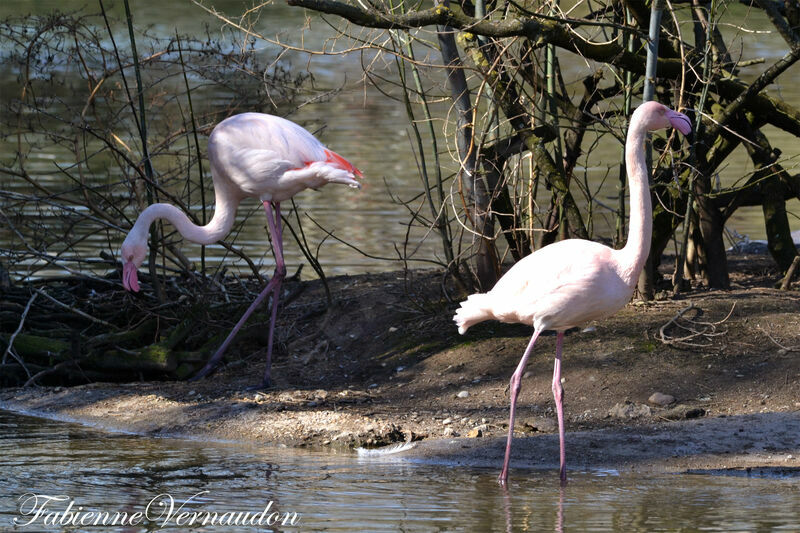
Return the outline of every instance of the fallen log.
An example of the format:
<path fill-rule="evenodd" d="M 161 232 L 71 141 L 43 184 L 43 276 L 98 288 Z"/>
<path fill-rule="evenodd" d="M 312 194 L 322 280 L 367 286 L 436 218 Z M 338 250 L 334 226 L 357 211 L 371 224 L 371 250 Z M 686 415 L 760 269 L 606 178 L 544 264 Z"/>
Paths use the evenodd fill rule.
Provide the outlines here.
<path fill-rule="evenodd" d="M 114 381 L 138 379 L 142 374 L 177 379 L 186 377 L 197 370 L 207 359 L 209 352 L 219 341 L 216 335 L 198 350 L 180 350 L 176 348 L 196 326 L 195 319 L 188 318 L 172 328 L 163 340 L 136 348 L 121 347 L 154 335 L 157 325 L 155 320 L 148 321 L 129 331 L 106 333 L 87 338 L 77 335 L 77 340 L 44 333 L 64 334 L 65 330 L 61 329 L 35 334 L 20 332 L 13 341 L 13 351 L 24 361 L 33 365 L 38 370 L 59 367 L 52 375 L 73 374 L 77 371 L 91 372 L 94 377 Z M 10 337 L 3 335 L 0 339 L 7 347 Z M 69 362 L 75 366 L 63 365 Z M 6 370 L 0 367 L 0 374 Z"/>

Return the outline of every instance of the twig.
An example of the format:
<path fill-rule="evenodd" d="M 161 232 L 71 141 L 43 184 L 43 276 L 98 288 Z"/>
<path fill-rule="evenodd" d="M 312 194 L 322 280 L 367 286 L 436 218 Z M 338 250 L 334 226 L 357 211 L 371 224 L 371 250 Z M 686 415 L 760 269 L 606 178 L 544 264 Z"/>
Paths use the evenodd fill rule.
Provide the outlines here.
<path fill-rule="evenodd" d="M 67 366 L 73 365 L 77 365 L 76 361 L 70 360 L 66 361 L 63 361 L 57 364 L 52 367 L 45 369 L 32 376 L 31 377 L 29 373 L 29 378 L 23 385 L 23 387 L 28 387 L 35 384 L 36 380 L 48 375 L 55 373 L 59 371 L 63 368 Z"/>
<path fill-rule="evenodd" d="M 711 338 L 727 334 L 727 330 L 718 332 L 716 327 L 728 320 L 732 314 L 735 308 L 735 302 L 726 316 L 722 320 L 715 322 L 708 322 L 692 320 L 684 317 L 686 313 L 693 309 L 697 309 L 692 302 L 688 306 L 682 309 L 673 317 L 669 321 L 659 328 L 658 338 L 665 344 L 676 346 L 691 347 L 707 347 L 712 345 Z M 670 326 L 674 326 L 690 333 L 682 337 L 672 337 L 666 331 Z M 710 342 L 702 344 L 687 342 L 700 337 Z M 687 324 L 678 323 L 682 318 Z"/>
<path fill-rule="evenodd" d="M 768 337 L 774 344 L 780 348 L 789 352 L 800 352 L 800 347 L 796 346 L 794 347 L 788 347 L 781 344 L 774 338 L 764 329 L 760 326 L 757 328 Z"/>
<path fill-rule="evenodd" d="M 197 123 L 192 101 L 191 96 L 191 90 L 186 72 L 186 66 L 184 61 L 180 38 L 176 32 L 176 38 L 183 77 L 189 110 L 196 153 L 197 153 L 197 162 L 199 181 L 200 202 L 202 207 L 201 216 L 202 225 L 206 226 L 207 220 L 205 190 L 205 180 L 201 153 L 197 130 Z M 204 244 L 201 248 L 201 272 L 205 276 L 206 268 L 206 248 Z M 191 156 L 188 160 L 191 161 Z"/>
<path fill-rule="evenodd" d="M 28 313 L 33 303 L 37 296 L 37 293 L 33 293 L 30 297 L 22 314 L 17 328 L 10 338 L 2 359 L 2 364 L 5 365 L 9 354 L 20 364 L 25 371 L 29 378 L 31 375 L 23 360 L 12 351 L 13 344 L 16 337 L 22 329 Z"/>
<path fill-rule="evenodd" d="M 310 247 L 307 242 L 305 234 L 294 199 L 293 197 L 291 201 L 294 214 L 297 222 L 299 234 L 294 230 L 293 226 L 286 221 L 286 225 L 295 239 L 301 251 L 315 272 L 319 277 L 323 285 L 326 296 L 327 305 L 330 307 L 333 301 L 328 282 L 321 264 L 318 259 L 318 255 L 316 256 L 312 254 Z M 317 246 L 317 255 L 321 245 L 327 239 L 327 235 Z"/>
<path fill-rule="evenodd" d="M 788 290 L 790 286 L 792 280 L 795 275 L 795 273 L 800 265 L 800 255 L 795 256 L 783 279 L 781 283 L 780 290 Z"/>
<path fill-rule="evenodd" d="M 42 290 L 37 288 L 35 290 L 37 294 L 40 294 L 57 305 L 93 322 L 97 323 L 115 330 L 119 329 L 117 326 L 101 319 L 96 318 L 86 313 L 68 305 L 52 297 Z"/>

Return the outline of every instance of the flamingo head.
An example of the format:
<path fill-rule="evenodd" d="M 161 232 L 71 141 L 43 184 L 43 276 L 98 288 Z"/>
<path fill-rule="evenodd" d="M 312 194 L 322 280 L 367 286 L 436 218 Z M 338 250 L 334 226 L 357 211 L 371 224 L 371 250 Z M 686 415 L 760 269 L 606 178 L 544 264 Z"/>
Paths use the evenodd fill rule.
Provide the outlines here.
<path fill-rule="evenodd" d="M 678 130 L 684 135 L 688 135 L 692 129 L 691 120 L 684 114 L 673 110 L 655 101 L 651 101 L 643 104 L 637 108 L 632 121 L 637 119 L 642 120 L 648 130 L 657 130 L 672 127 Z"/>
<path fill-rule="evenodd" d="M 358 180 L 362 180 L 364 177 L 361 171 L 357 168 L 348 160 L 336 153 L 326 149 L 325 151 L 326 157 L 326 163 L 335 169 L 343 172 L 332 172 L 327 179 L 332 182 L 345 184 L 353 188 L 361 189 L 362 185 Z"/>
<path fill-rule="evenodd" d="M 147 246 L 146 241 L 136 238 L 131 232 L 126 238 L 121 247 L 120 251 L 122 258 L 123 267 L 122 280 L 123 285 L 126 290 L 135 292 L 139 292 L 138 273 L 138 267 L 142 265 L 147 254 Z"/>

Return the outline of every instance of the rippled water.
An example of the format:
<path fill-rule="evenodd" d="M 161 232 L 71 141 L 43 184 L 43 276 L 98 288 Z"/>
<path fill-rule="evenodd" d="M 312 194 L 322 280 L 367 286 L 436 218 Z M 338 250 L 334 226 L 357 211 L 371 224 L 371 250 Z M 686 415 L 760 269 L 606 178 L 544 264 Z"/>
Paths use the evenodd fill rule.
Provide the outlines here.
<path fill-rule="evenodd" d="M 52 520 L 93 520 L 89 512 L 112 516 L 116 513 L 143 513 L 136 523 L 123 527 L 78 527 L 77 531 L 350 531 L 354 532 L 391 531 L 487 531 L 609 531 L 632 532 L 673 531 L 800 531 L 800 485 L 796 480 L 675 475 L 650 477 L 604 472 L 570 472 L 570 484 L 561 492 L 556 472 L 512 471 L 511 491 L 501 490 L 495 482 L 497 471 L 456 466 L 435 466 L 391 460 L 359 460 L 357 456 L 235 444 L 224 444 L 105 433 L 73 424 L 33 418 L 0 410 L 0 531 L 24 531 L 62 531 L 62 526 L 51 527 Z M 256 522 L 266 507 L 261 527 L 219 524 L 237 515 Z M 39 509 L 47 496 L 63 497 L 44 506 L 56 515 L 36 517 L 34 494 L 39 497 Z M 216 514 L 216 525 L 198 526 L 202 519 Z M 193 516 L 199 517 L 192 528 L 186 522 Z M 282 523 L 267 526 L 270 517 Z M 71 515 L 63 513 L 72 502 Z"/>

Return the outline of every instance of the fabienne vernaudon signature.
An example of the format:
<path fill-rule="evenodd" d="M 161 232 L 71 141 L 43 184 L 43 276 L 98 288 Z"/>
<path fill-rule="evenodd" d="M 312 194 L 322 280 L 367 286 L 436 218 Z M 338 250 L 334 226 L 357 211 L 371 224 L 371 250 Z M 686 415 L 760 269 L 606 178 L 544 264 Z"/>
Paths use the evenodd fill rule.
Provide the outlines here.
<path fill-rule="evenodd" d="M 178 499 L 167 493 L 157 494 L 139 509 L 115 510 L 92 510 L 80 505 L 70 496 L 27 493 L 19 497 L 18 516 L 13 519 L 14 525 L 20 528 L 28 526 L 131 526 L 147 523 L 162 528 L 176 526 L 296 526 L 301 519 L 297 512 L 280 512 L 274 509 L 273 500 L 266 502 L 263 510 L 251 511 L 215 511 L 202 509 L 201 505 L 205 503 L 201 497 L 210 491 L 201 491 L 189 497 Z"/>

